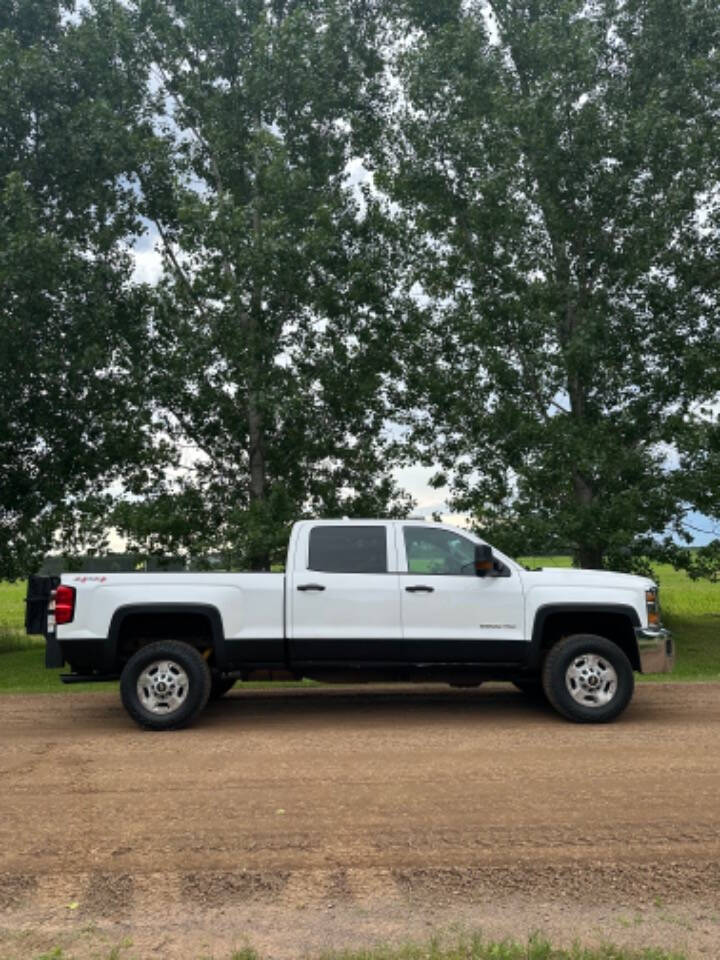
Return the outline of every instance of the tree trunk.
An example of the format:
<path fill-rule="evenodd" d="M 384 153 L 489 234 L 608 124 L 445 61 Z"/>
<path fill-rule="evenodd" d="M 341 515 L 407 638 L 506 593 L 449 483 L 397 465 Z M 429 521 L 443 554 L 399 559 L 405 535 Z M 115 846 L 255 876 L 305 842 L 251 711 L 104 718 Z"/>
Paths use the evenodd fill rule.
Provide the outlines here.
<path fill-rule="evenodd" d="M 250 480 L 249 485 L 250 501 L 264 501 L 265 485 L 265 464 L 262 437 L 262 419 L 257 409 L 254 396 L 251 395 L 248 405 L 249 459 Z"/>
<path fill-rule="evenodd" d="M 265 503 L 266 483 L 266 473 L 264 452 L 262 415 L 258 409 L 254 394 L 251 389 L 248 400 L 248 413 L 249 495 L 250 505 L 261 504 Z M 249 559 L 250 569 L 254 571 L 270 569 L 270 558 L 268 548 L 257 545 L 252 545 Z"/>
<path fill-rule="evenodd" d="M 248 341 L 251 363 L 247 372 L 248 380 L 248 449 L 249 471 L 249 500 L 251 508 L 256 505 L 264 505 L 266 498 L 266 471 L 263 414 L 259 407 L 256 386 L 261 383 L 260 346 L 262 335 L 262 294 L 261 283 L 256 280 L 253 285 L 248 321 Z M 270 556 L 268 547 L 255 543 L 252 532 L 249 560 L 250 569 L 254 571 L 270 570 Z M 252 214 L 253 234 L 253 246 L 258 253 L 262 242 L 262 226 L 260 212 L 260 198 L 256 192 L 253 198 Z M 257 128 L 261 129 L 262 117 L 257 116 Z"/>
<path fill-rule="evenodd" d="M 578 545 L 574 552 L 575 564 L 582 568 L 603 569 L 603 549 L 596 543 L 586 541 Z M 591 487 L 579 471 L 575 470 L 573 476 L 573 487 L 577 504 L 583 507 L 591 506 L 593 499 L 593 491 Z"/>
<path fill-rule="evenodd" d="M 603 552 L 601 548 L 595 545 L 587 544 L 582 544 L 576 548 L 574 555 L 574 560 L 576 565 L 584 569 L 603 569 Z"/>

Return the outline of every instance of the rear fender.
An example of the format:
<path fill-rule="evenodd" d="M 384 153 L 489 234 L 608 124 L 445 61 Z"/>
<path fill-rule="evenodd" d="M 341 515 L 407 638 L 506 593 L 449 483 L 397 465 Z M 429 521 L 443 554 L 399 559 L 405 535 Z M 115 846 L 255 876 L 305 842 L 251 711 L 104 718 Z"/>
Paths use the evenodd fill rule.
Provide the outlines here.
<path fill-rule="evenodd" d="M 128 617 L 136 615 L 149 615 L 153 616 L 194 614 L 204 617 L 209 622 L 211 634 L 214 663 L 220 671 L 226 668 L 227 660 L 223 623 L 219 610 L 213 605 L 193 603 L 184 604 L 172 603 L 149 603 L 145 604 L 131 604 L 120 607 L 113 613 L 105 646 L 104 670 L 109 673 L 117 672 L 118 643 L 123 624 Z"/>

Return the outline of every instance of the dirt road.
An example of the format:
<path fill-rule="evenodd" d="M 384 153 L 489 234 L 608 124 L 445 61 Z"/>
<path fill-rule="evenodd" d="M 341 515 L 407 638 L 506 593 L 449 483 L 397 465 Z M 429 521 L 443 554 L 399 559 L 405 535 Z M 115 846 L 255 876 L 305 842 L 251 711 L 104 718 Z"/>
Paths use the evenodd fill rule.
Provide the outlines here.
<path fill-rule="evenodd" d="M 237 690 L 210 708 L 195 728 L 174 734 L 143 733 L 127 719 L 115 694 L 11 695 L 0 699 L 0 957 L 24 957 L 56 945 L 81 958 L 123 941 L 122 957 L 229 956 L 233 947 L 250 942 L 268 957 L 290 958 L 310 951 L 397 938 L 420 938 L 452 926 L 523 938 L 537 928 L 555 937 L 679 947 L 693 956 L 720 957 L 720 687 L 711 685 L 648 685 L 639 687 L 633 705 L 618 723 L 602 727 L 573 726 L 503 684 L 468 692 L 436 687 Z"/>

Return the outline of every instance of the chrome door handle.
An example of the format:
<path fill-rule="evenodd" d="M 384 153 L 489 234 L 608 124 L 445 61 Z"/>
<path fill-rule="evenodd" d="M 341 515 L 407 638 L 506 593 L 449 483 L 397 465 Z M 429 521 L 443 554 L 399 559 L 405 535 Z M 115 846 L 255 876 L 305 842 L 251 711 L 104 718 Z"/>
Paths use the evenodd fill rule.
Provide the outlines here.
<path fill-rule="evenodd" d="M 412 593 L 423 592 L 429 593 L 434 592 L 434 588 L 432 586 L 424 585 L 414 585 L 405 587 L 406 592 Z"/>
<path fill-rule="evenodd" d="M 327 588 L 324 585 L 315 583 L 311 583 L 307 584 L 297 585 L 297 590 L 305 592 L 308 591 L 323 591 Z"/>

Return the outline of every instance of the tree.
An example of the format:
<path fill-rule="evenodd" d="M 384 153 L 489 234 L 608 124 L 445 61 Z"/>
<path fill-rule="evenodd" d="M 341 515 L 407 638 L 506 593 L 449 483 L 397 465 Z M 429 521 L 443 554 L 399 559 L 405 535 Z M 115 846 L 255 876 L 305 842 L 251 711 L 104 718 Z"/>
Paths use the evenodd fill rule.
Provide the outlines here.
<path fill-rule="evenodd" d="M 138 169 L 144 212 L 161 238 L 165 267 L 154 315 L 153 393 L 165 412 L 161 425 L 180 450 L 191 451 L 143 502 L 129 500 L 113 515 L 118 527 L 146 549 L 183 549 L 202 556 L 220 550 L 230 562 L 265 570 L 286 543 L 288 522 L 302 515 L 381 514 L 406 507 L 390 476 L 383 436 L 388 378 L 396 371 L 393 355 L 395 286 L 391 243 L 379 231 L 380 212 L 369 191 L 351 185 L 348 166 L 375 132 L 373 103 L 377 96 L 382 64 L 375 51 L 375 4 L 364 2 L 224 0 L 211 6 L 197 0 L 171 2 L 134 2 L 137 43 L 155 72 L 147 100 L 155 113 L 155 136 L 147 142 Z"/>
<path fill-rule="evenodd" d="M 108 484 L 140 469 L 152 456 L 149 440 L 150 413 L 142 383 L 145 311 L 143 289 L 130 286 L 131 264 L 123 241 L 137 228 L 133 189 L 122 176 L 132 155 L 133 96 L 142 71 L 136 62 L 127 74 L 117 66 L 123 39 L 119 16 L 112 5 L 99 7 L 93 20 L 85 15 L 67 19 L 68 6 L 56 0 L 15 0 L 0 9 L 0 231 L 0 561 L 0 577 L 15 577 L 31 572 L 61 526 L 71 532 L 78 517 L 93 518 L 105 505 Z"/>
<path fill-rule="evenodd" d="M 464 4 L 407 3 L 399 32 L 412 39 L 399 49 L 396 62 L 402 93 L 381 151 L 377 150 L 378 180 L 411 224 L 416 235 L 407 264 L 409 282 L 419 284 L 428 300 L 407 363 L 401 402 L 415 413 L 407 418 L 414 447 L 428 461 L 442 464 L 436 483 L 450 482 L 454 508 L 469 511 L 488 533 L 510 550 L 571 549 L 580 566 L 630 565 L 669 529 L 681 533 L 689 501 L 688 469 L 704 403 L 718 402 L 720 218 L 720 7 L 712 0 L 472 0 Z"/>

